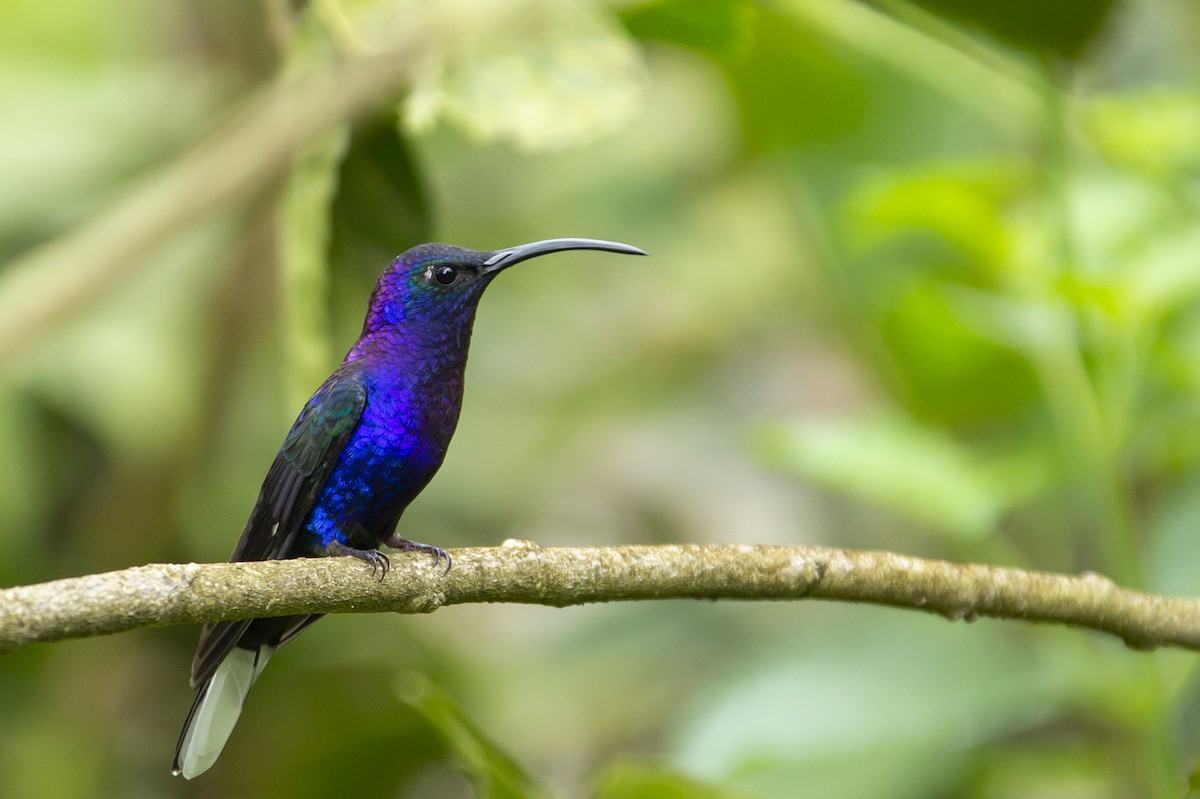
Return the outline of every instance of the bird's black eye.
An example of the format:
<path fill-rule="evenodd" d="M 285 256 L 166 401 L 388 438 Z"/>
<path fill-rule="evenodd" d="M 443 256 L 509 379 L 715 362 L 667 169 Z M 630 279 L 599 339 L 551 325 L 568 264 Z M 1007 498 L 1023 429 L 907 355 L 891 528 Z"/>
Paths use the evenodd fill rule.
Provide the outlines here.
<path fill-rule="evenodd" d="M 432 268 L 432 276 L 437 283 L 448 286 L 454 282 L 458 276 L 458 271 L 452 266 L 445 264 L 436 266 Z"/>

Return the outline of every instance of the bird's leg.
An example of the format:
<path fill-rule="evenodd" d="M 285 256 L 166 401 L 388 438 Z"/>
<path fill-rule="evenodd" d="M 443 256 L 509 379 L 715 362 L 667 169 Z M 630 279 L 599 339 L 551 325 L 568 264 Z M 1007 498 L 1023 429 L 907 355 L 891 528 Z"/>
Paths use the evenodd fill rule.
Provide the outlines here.
<path fill-rule="evenodd" d="M 447 564 L 444 571 L 443 576 L 449 572 L 452 564 L 451 554 L 442 548 L 410 540 L 401 536 L 394 529 L 387 539 L 383 542 L 388 546 L 404 552 L 414 551 L 428 553 L 434 557 L 436 566 L 444 558 Z"/>
<path fill-rule="evenodd" d="M 390 567 L 390 561 L 384 553 L 374 549 L 365 550 L 352 548 L 338 541 L 334 541 L 325 547 L 325 554 L 331 556 L 350 556 L 368 563 L 371 567 L 372 577 L 378 572 L 380 581 L 384 579 Z"/>

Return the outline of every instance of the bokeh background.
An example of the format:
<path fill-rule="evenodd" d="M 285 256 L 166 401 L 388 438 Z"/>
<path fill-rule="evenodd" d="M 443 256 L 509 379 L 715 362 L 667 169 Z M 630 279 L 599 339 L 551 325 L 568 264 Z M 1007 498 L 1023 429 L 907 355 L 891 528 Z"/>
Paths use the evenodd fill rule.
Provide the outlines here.
<path fill-rule="evenodd" d="M 570 253 L 515 268 L 490 289 L 478 317 L 462 422 L 443 471 L 401 522 L 406 536 L 447 546 L 494 544 L 513 536 L 553 545 L 665 542 L 755 542 L 866 547 L 1048 570 L 1104 572 L 1127 585 L 1170 594 L 1200 593 L 1200 9 L 1189 0 L 874 0 L 667 0 L 609 3 L 588 0 L 2 1 L 0 39 L 0 585 L 22 584 L 146 563 L 227 558 L 290 420 L 354 338 L 372 282 L 391 256 L 425 239 L 489 249 L 556 235 L 613 238 L 645 247 L 651 259 Z M 1200 750 L 1193 654 L 1135 652 L 1090 632 L 989 621 L 968 625 L 866 605 L 661 602 L 575 608 L 453 607 L 427 617 L 370 615 L 327 618 L 271 662 L 217 767 L 191 784 L 168 775 L 173 744 L 192 696 L 186 682 L 197 630 L 176 627 L 30 648 L 0 659 L 0 795 L 43 796 L 1145 797 L 1182 795 Z M 377 62 L 405 83 L 375 90 L 351 126 L 321 77 Z M 271 167 L 260 162 L 316 118 L 298 151 Z M 186 171 L 198 145 L 229 155 L 207 172 Z M 245 121 L 282 95 L 280 114 L 248 135 Z"/>

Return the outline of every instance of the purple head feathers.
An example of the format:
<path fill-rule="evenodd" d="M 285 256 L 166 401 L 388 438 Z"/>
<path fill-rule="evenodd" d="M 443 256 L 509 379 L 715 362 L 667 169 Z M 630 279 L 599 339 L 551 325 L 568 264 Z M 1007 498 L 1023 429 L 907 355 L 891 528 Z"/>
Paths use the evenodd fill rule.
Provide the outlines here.
<path fill-rule="evenodd" d="M 394 260 L 381 276 L 370 301 L 363 331 L 364 335 L 387 327 L 403 325 L 407 319 L 416 322 L 415 328 L 432 324 L 471 324 L 475 308 L 484 289 L 499 272 L 522 261 L 550 253 L 578 249 L 604 250 L 629 254 L 646 255 L 641 249 L 621 243 L 583 238 L 562 238 L 535 242 L 495 251 L 477 251 L 441 243 L 425 244 L 410 249 Z"/>

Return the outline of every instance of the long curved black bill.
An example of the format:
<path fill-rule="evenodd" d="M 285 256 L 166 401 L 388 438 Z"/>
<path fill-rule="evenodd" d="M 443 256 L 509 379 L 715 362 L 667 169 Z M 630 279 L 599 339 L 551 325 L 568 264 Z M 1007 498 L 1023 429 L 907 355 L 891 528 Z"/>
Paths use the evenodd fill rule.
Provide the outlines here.
<path fill-rule="evenodd" d="M 546 254 L 568 250 L 600 250 L 635 255 L 647 255 L 641 248 L 617 242 L 583 238 L 560 238 L 534 242 L 497 251 L 484 262 L 482 272 L 487 273 L 497 272 L 522 261 Z"/>

